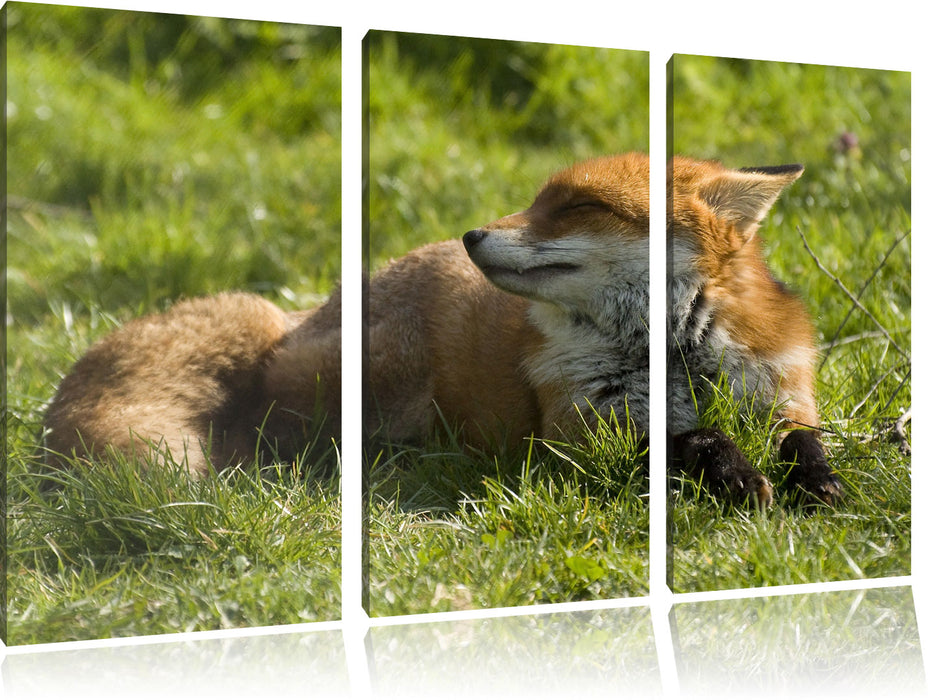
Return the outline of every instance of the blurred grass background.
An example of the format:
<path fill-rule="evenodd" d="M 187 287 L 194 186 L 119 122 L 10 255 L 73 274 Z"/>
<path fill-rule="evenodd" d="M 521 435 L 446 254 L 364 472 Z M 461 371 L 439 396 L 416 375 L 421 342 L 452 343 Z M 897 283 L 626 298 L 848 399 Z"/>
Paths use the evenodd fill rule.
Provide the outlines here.
<path fill-rule="evenodd" d="M 547 177 L 559 169 L 586 158 L 633 150 L 646 151 L 649 145 L 649 61 L 647 53 L 609 49 L 374 31 L 366 36 L 368 67 L 369 247 L 372 269 L 422 243 L 458 237 L 470 229 L 528 206 Z"/>
<path fill-rule="evenodd" d="M 178 298 L 237 288 L 258 292 L 288 308 L 311 306 L 332 290 L 340 271 L 340 30 L 328 28 L 8 2 L 7 87 L 7 436 L 9 556 L 8 642 L 14 644 L 332 619 L 340 612 L 338 483 L 309 484 L 298 478 L 285 479 L 282 493 L 250 478 L 205 489 L 178 474 L 144 484 L 130 474 L 81 478 L 55 494 L 37 494 L 31 473 L 36 471 L 42 412 L 60 378 L 92 342 L 122 320 L 165 308 Z M 286 508 L 296 523 L 307 518 L 318 524 L 284 538 Z M 173 520 L 185 511 L 186 527 Z"/>

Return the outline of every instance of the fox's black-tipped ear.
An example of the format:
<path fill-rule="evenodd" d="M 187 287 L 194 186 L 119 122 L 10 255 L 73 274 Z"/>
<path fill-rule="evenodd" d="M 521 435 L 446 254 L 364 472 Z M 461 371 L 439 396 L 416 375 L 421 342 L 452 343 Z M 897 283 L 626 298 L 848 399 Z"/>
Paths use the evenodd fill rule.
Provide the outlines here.
<path fill-rule="evenodd" d="M 748 167 L 739 169 L 738 172 L 742 172 L 759 173 L 771 175 L 781 175 L 794 174 L 797 178 L 803 171 L 805 167 L 801 164 L 786 164 L 788 165 L 770 166 Z"/>
<path fill-rule="evenodd" d="M 699 195 L 715 212 L 718 217 L 734 224 L 740 232 L 749 237 L 756 231 L 757 224 L 763 219 L 784 188 L 796 180 L 802 173 L 804 169 L 801 164 L 769 166 L 736 170 L 726 170 L 700 185 Z"/>

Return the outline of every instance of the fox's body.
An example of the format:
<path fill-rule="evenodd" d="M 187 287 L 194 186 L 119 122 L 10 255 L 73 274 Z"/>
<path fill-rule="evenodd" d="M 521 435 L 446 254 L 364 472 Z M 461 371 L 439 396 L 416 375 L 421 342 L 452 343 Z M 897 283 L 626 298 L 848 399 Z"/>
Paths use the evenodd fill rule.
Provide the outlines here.
<path fill-rule="evenodd" d="M 612 412 L 640 435 L 648 430 L 649 167 L 646 155 L 628 154 L 580 163 L 551 177 L 530 208 L 464 234 L 463 240 L 427 245 L 386 266 L 366 286 L 367 318 L 365 429 L 402 442 L 423 440 L 442 419 L 457 428 L 467 443 L 490 446 L 518 443 L 526 436 L 574 438 L 584 425 Z M 324 418 L 325 434 L 337 437 L 340 384 L 340 297 L 337 292 L 321 309 L 286 315 L 255 296 L 231 295 L 185 302 L 166 313 L 135 321 L 97 344 L 64 381 L 48 412 L 49 445 L 55 451 L 133 447 L 132 434 L 170 445 L 174 454 L 187 447 L 190 467 L 203 474 L 208 468 L 202 449 L 216 466 L 253 456 L 260 425 L 265 439 L 295 453 L 307 437 L 303 417 Z M 676 460 L 689 470 L 730 472 L 713 482 L 742 482 L 741 493 L 769 502 L 771 485 L 742 459 L 729 440 L 710 457 L 712 434 L 698 431 L 691 388 L 725 371 L 739 394 L 743 387 L 778 407 L 791 428 L 816 425 L 812 362 L 814 352 L 811 325 L 801 304 L 768 275 L 754 231 L 781 189 L 799 176 L 800 168 L 732 172 L 717 164 L 675 159 L 668 225 L 671 254 L 669 293 L 669 419 Z M 805 449 L 797 436 L 798 453 L 810 452 L 814 461 L 802 469 L 819 475 L 820 486 L 835 482 L 811 432 Z"/>

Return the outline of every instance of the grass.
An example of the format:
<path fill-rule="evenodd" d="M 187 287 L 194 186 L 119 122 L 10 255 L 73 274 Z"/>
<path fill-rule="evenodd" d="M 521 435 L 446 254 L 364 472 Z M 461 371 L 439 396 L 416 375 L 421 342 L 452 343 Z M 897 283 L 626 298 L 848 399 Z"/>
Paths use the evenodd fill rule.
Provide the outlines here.
<path fill-rule="evenodd" d="M 615 424 L 601 423 L 584 446 L 530 441 L 526 452 L 495 457 L 465 451 L 453 440 L 439 440 L 428 449 L 378 454 L 371 463 L 370 558 L 370 600 L 375 614 L 402 614 L 626 597 L 647 593 L 649 508 L 646 448 Z"/>
<path fill-rule="evenodd" d="M 374 32 L 367 36 L 369 95 L 369 254 L 371 270 L 425 242 L 459 237 L 466 231 L 529 205 L 548 174 L 586 157 L 648 148 L 648 57 L 645 53 L 562 46 Z M 444 432 L 431 444 L 417 450 L 391 446 L 369 455 L 365 467 L 371 482 L 368 532 L 369 612 L 377 616 L 646 595 L 648 588 L 648 483 L 644 451 L 615 425 L 603 425 L 590 442 L 576 445 L 534 443 L 497 457 L 461 449 L 453 435 Z"/>
<path fill-rule="evenodd" d="M 254 468 L 199 484 L 169 465 L 138 475 L 144 466 L 122 460 L 74 470 L 57 491 L 39 492 L 34 474 L 40 469 L 42 412 L 60 378 L 95 339 L 130 317 L 165 308 L 178 298 L 235 288 L 259 292 L 286 308 L 309 307 L 331 290 L 340 270 L 340 36 L 334 29 L 14 3 L 5 6 L 9 26 L 8 70 L 7 386 L 8 643 L 18 644 L 337 619 L 340 610 L 338 477 L 311 479 L 315 464 L 280 465 L 281 479 L 262 478 Z"/>
<path fill-rule="evenodd" d="M 705 158 L 716 157 L 735 167 L 802 162 L 806 172 L 782 197 L 761 228 L 768 261 L 777 276 L 801 296 L 816 322 L 820 354 L 816 393 L 830 462 L 845 486 L 846 500 L 840 507 L 812 512 L 796 508 L 785 495 L 765 515 L 724 508 L 689 482 L 680 484 L 672 506 L 673 586 L 678 592 L 901 575 L 910 573 L 910 459 L 894 436 L 893 427 L 910 408 L 910 116 L 910 77 L 904 73 L 676 55 L 672 65 L 673 151 Z M 782 482 L 786 467 L 775 459 L 773 426 L 765 415 L 741 419 L 733 403 L 717 395 L 702 411 L 702 424 L 722 426 L 775 484 Z"/>
<path fill-rule="evenodd" d="M 96 637 L 115 637 L 334 619 L 340 597 L 336 584 L 340 547 L 340 513 L 332 504 L 337 486 L 335 479 L 319 482 L 302 477 L 299 465 L 271 480 L 235 469 L 212 480 L 195 481 L 180 466 L 165 462 L 149 465 L 145 480 L 139 477 L 140 464 L 120 459 L 87 467 L 77 464 L 63 475 L 59 489 L 42 495 L 28 476 L 13 477 L 12 490 L 32 496 L 10 508 L 16 532 L 9 552 L 15 584 L 11 585 L 11 641 L 18 643 L 85 638 L 92 629 Z"/>
<path fill-rule="evenodd" d="M 630 150 L 647 151 L 649 140 L 649 60 L 646 53 L 581 47 L 380 32 L 370 32 L 367 37 L 368 62 L 369 255 L 372 270 L 420 244 L 457 237 L 471 229 L 529 205 L 544 180 L 557 169 L 585 158 Z"/>

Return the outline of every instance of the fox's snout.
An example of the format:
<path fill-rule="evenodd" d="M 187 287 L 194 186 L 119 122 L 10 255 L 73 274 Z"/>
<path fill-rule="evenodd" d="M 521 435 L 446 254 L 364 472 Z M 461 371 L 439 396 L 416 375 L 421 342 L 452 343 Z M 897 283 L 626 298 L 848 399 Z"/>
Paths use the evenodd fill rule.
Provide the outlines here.
<path fill-rule="evenodd" d="M 473 248 L 477 246 L 487 235 L 487 231 L 479 228 L 469 231 L 463 235 L 462 240 L 466 250 L 470 255 Z"/>

